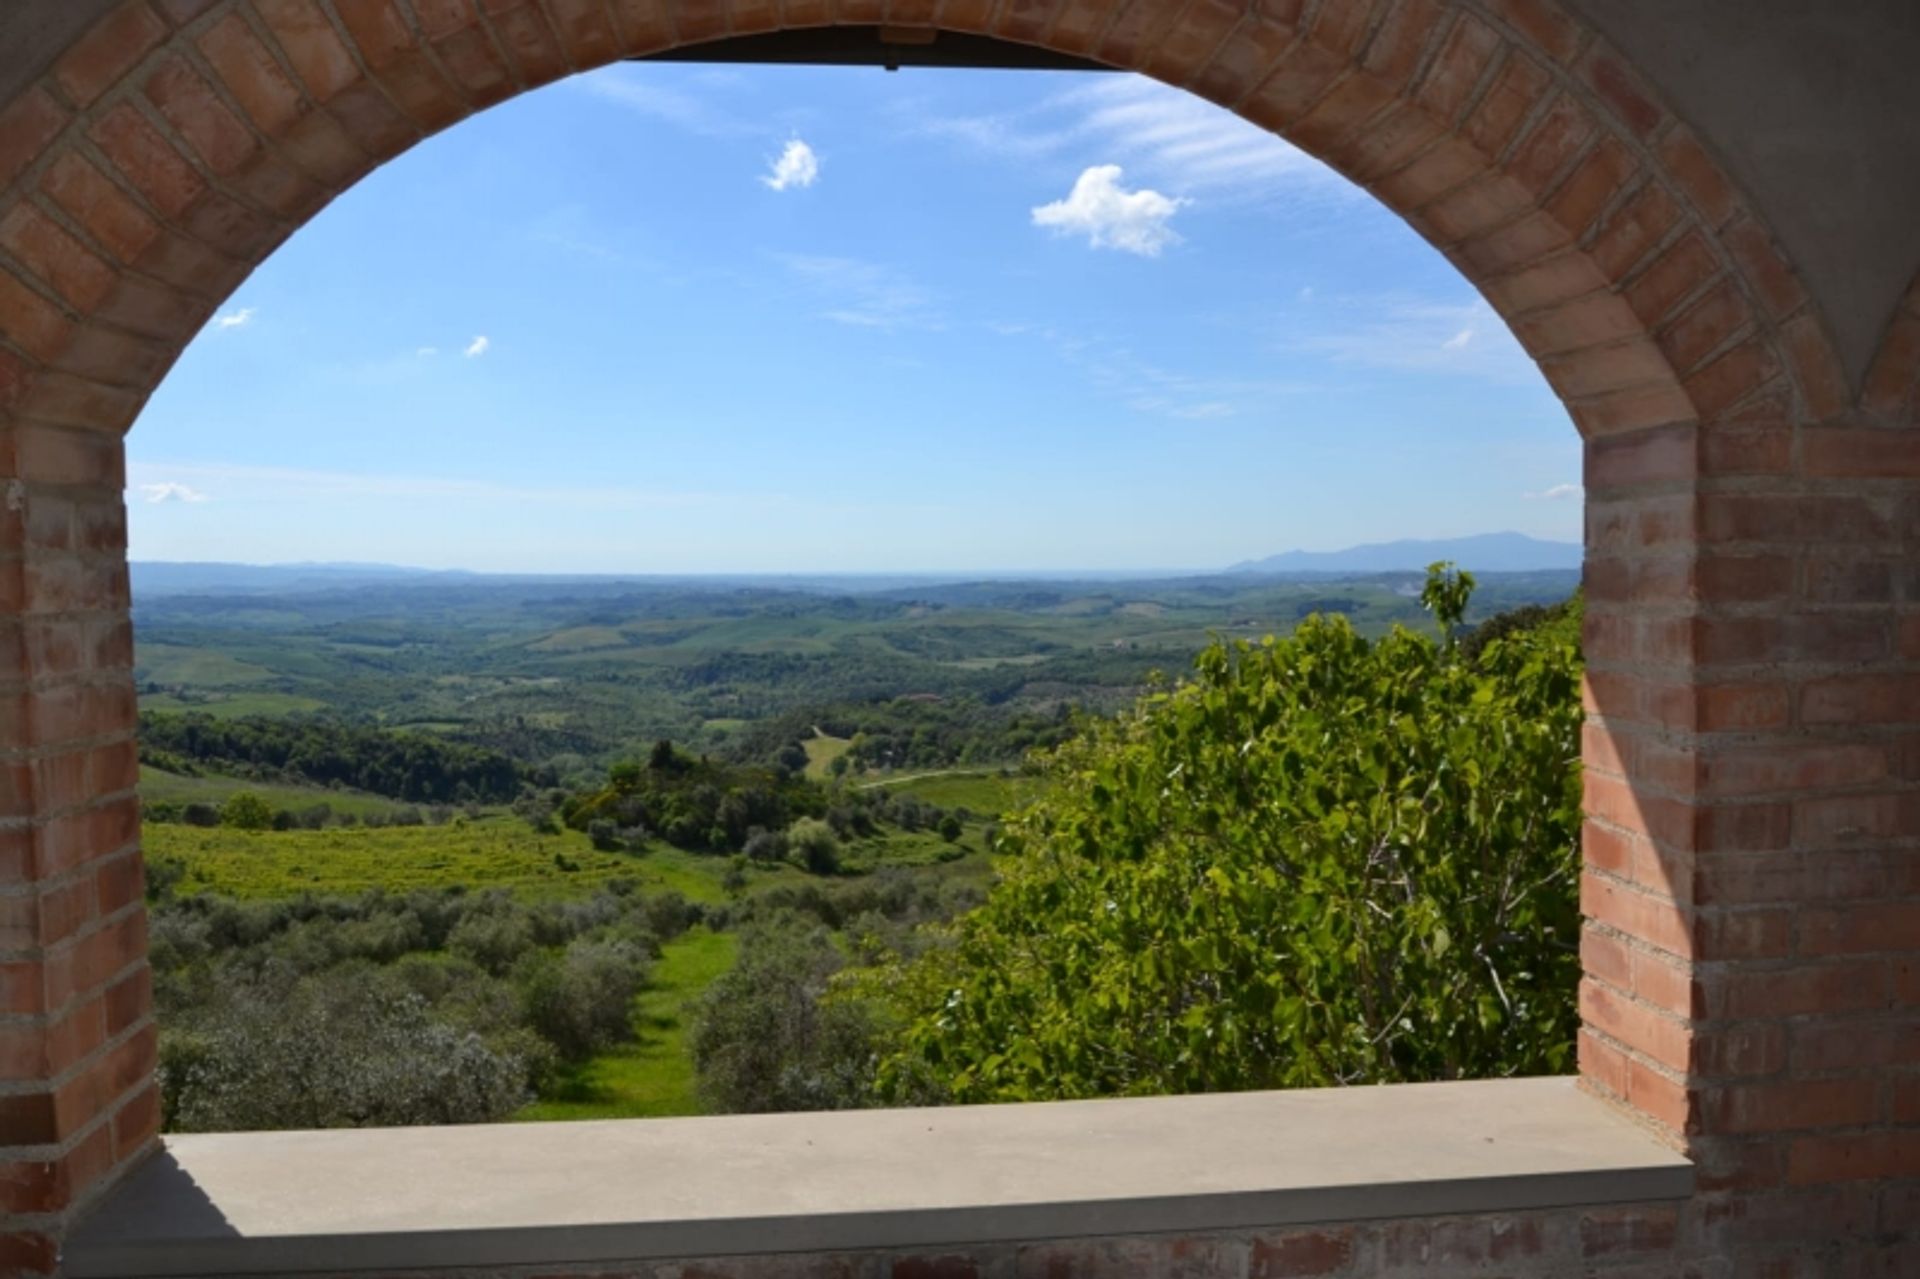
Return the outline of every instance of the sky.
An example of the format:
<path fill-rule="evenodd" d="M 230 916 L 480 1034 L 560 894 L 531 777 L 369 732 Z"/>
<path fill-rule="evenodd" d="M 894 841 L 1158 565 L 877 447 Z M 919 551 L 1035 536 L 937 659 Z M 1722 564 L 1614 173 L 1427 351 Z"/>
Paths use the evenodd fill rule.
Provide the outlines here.
<path fill-rule="evenodd" d="M 1287 144 L 1192 96 L 1131 75 L 625 63 L 528 93 L 424 142 L 348 190 L 265 262 L 192 342 L 129 436 L 129 507 L 136 560 L 352 561 L 510 572 L 651 573 L 1210 569 L 1287 550 L 1506 530 L 1579 539 L 1579 440 L 1563 409 L 1503 324 L 1451 265 L 1370 197 Z"/>

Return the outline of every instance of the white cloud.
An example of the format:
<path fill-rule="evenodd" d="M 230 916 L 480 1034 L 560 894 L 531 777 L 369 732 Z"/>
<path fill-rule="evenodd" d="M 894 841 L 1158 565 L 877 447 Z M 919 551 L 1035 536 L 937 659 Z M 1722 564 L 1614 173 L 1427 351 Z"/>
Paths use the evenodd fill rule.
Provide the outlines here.
<path fill-rule="evenodd" d="M 490 339 L 484 335 L 478 335 L 467 345 L 463 352 L 464 357 L 470 359 L 481 357 L 490 350 Z"/>
<path fill-rule="evenodd" d="M 1262 198 L 1308 191 L 1345 198 L 1354 190 L 1327 167 L 1278 136 L 1189 93 L 1139 75 L 1100 76 L 1021 112 L 969 116 L 928 108 L 908 126 L 918 133 L 950 139 L 999 157 L 1026 162 L 1114 158 L 1152 184 L 1182 195 L 1204 193 L 1212 199 Z"/>
<path fill-rule="evenodd" d="M 202 503 L 208 500 L 205 494 L 177 481 L 158 481 L 138 485 L 148 503 L 153 504 L 176 502 L 193 504 Z"/>
<path fill-rule="evenodd" d="M 908 276 L 887 265 L 854 259 L 814 255 L 783 254 L 776 257 L 795 276 L 822 297 L 826 308 L 819 314 L 840 324 L 891 331 L 902 328 L 934 329 L 942 326 L 930 294 Z"/>
<path fill-rule="evenodd" d="M 816 154 L 805 141 L 796 138 L 788 141 L 779 157 L 772 162 L 768 173 L 759 180 L 771 190 L 784 191 L 794 187 L 804 188 L 813 185 L 819 175 L 819 163 Z"/>
<path fill-rule="evenodd" d="M 1123 171 L 1119 165 L 1105 164 L 1084 169 L 1066 198 L 1032 209 L 1032 223 L 1061 233 L 1085 234 L 1093 248 L 1111 248 L 1144 256 L 1158 256 L 1167 245 L 1181 240 L 1167 223 L 1188 201 L 1144 188 L 1129 191 L 1120 184 Z"/>
<path fill-rule="evenodd" d="M 215 328 L 223 331 L 244 327 L 250 324 L 256 313 L 255 308 L 247 307 L 238 309 L 217 316 L 213 322 Z"/>
<path fill-rule="evenodd" d="M 1464 328 L 1441 344 L 1443 350 L 1454 351 L 1464 350 L 1472 341 L 1475 335 L 1475 330 L 1471 328 Z"/>
<path fill-rule="evenodd" d="M 1528 500 L 1536 500 L 1557 501 L 1583 498 L 1584 492 L 1582 485 L 1570 483 L 1561 483 L 1539 492 L 1529 492 L 1524 495 Z"/>
<path fill-rule="evenodd" d="M 417 349 L 415 353 L 417 358 L 426 358 L 434 356 L 439 353 L 439 349 L 434 346 L 422 346 Z"/>

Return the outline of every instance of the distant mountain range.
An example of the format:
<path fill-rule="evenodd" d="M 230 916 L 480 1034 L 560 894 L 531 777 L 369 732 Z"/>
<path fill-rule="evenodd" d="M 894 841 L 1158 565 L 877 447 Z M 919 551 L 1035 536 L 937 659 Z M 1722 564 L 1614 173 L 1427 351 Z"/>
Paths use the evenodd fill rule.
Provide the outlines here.
<path fill-rule="evenodd" d="M 973 573 L 761 574 L 511 574 L 431 569 L 372 563 L 315 562 L 265 565 L 213 562 L 134 561 L 129 568 L 134 595 L 270 595 L 416 586 L 473 587 L 492 584 L 639 583 L 750 587 L 863 594 L 916 587 L 973 583 L 1173 581 L 1226 576 L 1322 576 L 1421 571 L 1435 560 L 1448 560 L 1478 572 L 1535 572 L 1579 569 L 1582 553 L 1580 544 L 1545 541 L 1510 532 L 1444 540 L 1389 542 L 1326 552 L 1294 551 L 1234 565 L 1225 570 L 1081 571 L 986 571 Z"/>
<path fill-rule="evenodd" d="M 282 593 L 341 588 L 427 577 L 450 581 L 463 581 L 475 576 L 463 571 L 441 571 L 368 563 L 302 563 L 263 565 L 215 562 L 134 561 L 129 565 L 131 586 L 135 593 L 157 594 Z"/>
<path fill-rule="evenodd" d="M 1421 571 L 1435 561 L 1450 561 L 1462 568 L 1482 572 L 1530 572 L 1580 569 L 1583 549 L 1579 543 L 1541 540 L 1512 531 L 1441 540 L 1407 540 L 1361 545 L 1335 551 L 1315 552 L 1297 550 L 1232 565 L 1227 571 L 1236 574 L 1274 575 Z"/>

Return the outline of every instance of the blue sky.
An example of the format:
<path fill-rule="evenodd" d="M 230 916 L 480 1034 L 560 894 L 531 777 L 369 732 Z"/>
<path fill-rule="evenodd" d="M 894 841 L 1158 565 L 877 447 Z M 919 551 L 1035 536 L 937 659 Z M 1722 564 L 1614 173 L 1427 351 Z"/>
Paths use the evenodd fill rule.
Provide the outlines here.
<path fill-rule="evenodd" d="M 660 572 L 1208 568 L 1284 550 L 1507 529 L 1577 540 L 1579 449 L 1574 427 L 1503 325 L 1450 265 L 1375 201 L 1287 145 L 1196 99 L 1134 76 L 625 64 L 513 100 L 413 149 L 342 196 L 263 265 L 188 349 L 129 437 L 133 557 L 249 561 L 354 560 L 505 571 Z"/>

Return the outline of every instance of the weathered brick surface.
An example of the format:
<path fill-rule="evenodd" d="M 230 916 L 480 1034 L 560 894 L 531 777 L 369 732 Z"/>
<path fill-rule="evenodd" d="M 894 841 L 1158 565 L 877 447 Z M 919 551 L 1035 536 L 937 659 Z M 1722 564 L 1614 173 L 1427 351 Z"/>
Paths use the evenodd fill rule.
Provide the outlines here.
<path fill-rule="evenodd" d="M 156 1122 L 135 809 L 120 437 L 180 348 L 252 267 L 333 194 L 421 137 L 558 75 L 682 41 L 833 20 L 928 24 L 1000 34 L 1148 71 L 1289 135 L 1411 219 L 1477 284 L 1538 359 L 1587 441 L 1589 656 L 1581 1067 L 1590 1085 L 1692 1151 L 1704 1190 L 1691 1205 L 1471 1221 L 1369 1223 L 1181 1240 L 1053 1241 L 974 1252 L 648 1265 L 634 1274 L 1251 1274 L 1889 1275 L 1919 1273 L 1920 1043 L 1920 416 L 1920 280 L 1913 283 L 1856 395 L 1791 263 L 1712 158 L 1717 146 L 1674 119 L 1634 66 L 1550 0 L 1133 0 L 781 0 L 123 0 L 0 111 L 0 1127 L 0 1271 L 47 1271 L 65 1219 L 147 1146 Z"/>

